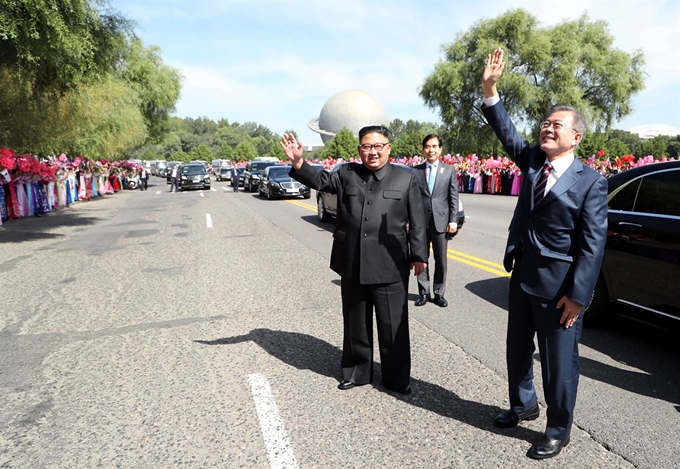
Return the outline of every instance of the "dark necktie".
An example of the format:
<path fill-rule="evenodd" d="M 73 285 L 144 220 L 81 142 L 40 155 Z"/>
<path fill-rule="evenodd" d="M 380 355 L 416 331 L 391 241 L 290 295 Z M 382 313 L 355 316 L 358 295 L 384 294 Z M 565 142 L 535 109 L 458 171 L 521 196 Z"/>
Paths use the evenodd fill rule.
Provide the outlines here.
<path fill-rule="evenodd" d="M 540 176 L 534 191 L 534 206 L 536 206 L 543 198 L 545 194 L 545 190 L 547 183 L 548 177 L 552 168 L 550 164 L 546 163 L 543 168 L 543 172 Z"/>

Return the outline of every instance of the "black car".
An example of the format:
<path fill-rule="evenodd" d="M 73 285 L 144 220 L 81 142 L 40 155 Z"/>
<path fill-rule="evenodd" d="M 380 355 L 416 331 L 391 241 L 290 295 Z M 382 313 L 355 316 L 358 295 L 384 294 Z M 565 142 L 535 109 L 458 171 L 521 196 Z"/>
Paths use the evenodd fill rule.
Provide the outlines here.
<path fill-rule="evenodd" d="M 291 166 L 276 165 L 265 168 L 260 178 L 259 191 L 259 195 L 268 199 L 288 197 L 297 197 L 301 196 L 308 200 L 311 196 L 311 189 L 289 176 Z"/>
<path fill-rule="evenodd" d="M 203 164 L 197 163 L 195 164 L 186 164 L 181 166 L 180 171 L 180 175 L 178 183 L 178 189 L 181 190 L 193 188 L 206 189 L 210 189 L 211 183 L 210 177 L 208 172 Z"/>
<path fill-rule="evenodd" d="M 680 161 L 651 164 L 627 170 L 608 179 L 608 229 L 603 264 L 591 305 L 585 312 L 584 321 L 586 325 L 603 325 L 613 319 L 614 309 L 612 303 L 628 306 L 624 308 L 618 307 L 616 311 L 639 320 L 673 327 L 680 324 Z"/>
<path fill-rule="evenodd" d="M 319 221 L 330 221 L 333 217 L 337 216 L 337 195 L 329 193 L 317 191 L 317 213 Z M 459 210 L 456 218 L 458 230 L 455 233 L 448 235 L 450 239 L 455 236 L 463 226 L 465 222 L 465 214 L 462 201 L 459 197 Z M 398 166 L 413 170 L 413 168 L 399 163 L 391 163 L 395 166 Z M 331 170 L 331 172 L 339 170 L 343 163 L 341 163 L 334 166 Z"/>
<path fill-rule="evenodd" d="M 259 187 L 260 177 L 265 168 L 279 164 L 273 161 L 251 161 L 247 163 L 242 176 L 244 189 L 249 192 L 255 192 Z"/>

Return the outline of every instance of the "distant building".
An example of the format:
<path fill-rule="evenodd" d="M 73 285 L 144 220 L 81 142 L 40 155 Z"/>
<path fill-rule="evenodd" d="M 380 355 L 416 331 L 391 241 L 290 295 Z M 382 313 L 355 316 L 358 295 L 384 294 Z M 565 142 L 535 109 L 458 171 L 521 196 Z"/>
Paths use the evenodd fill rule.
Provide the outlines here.
<path fill-rule="evenodd" d="M 633 127 L 627 130 L 627 131 L 638 135 L 641 139 L 651 139 L 660 136 L 665 136 L 674 137 L 680 135 L 680 129 L 678 129 L 668 125 L 658 124 L 653 124 L 649 125 L 642 125 Z"/>

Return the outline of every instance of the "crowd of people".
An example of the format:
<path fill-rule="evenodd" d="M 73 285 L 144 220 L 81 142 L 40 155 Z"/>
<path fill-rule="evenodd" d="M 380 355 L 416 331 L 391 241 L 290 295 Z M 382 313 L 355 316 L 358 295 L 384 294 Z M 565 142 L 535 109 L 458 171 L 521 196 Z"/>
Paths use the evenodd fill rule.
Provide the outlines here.
<path fill-rule="evenodd" d="M 79 157 L 70 160 L 65 154 L 55 158 L 40 159 L 31 154 L 18 154 L 11 149 L 0 148 L 0 225 L 8 220 L 41 215 L 77 202 L 87 201 L 108 194 L 113 194 L 127 187 L 129 176 L 138 174 L 141 167 L 134 162 L 126 161 L 110 161 L 106 160 L 96 161 Z"/>
<path fill-rule="evenodd" d="M 519 195 L 524 176 L 518 166 L 510 159 L 506 157 L 492 157 L 484 158 L 471 153 L 465 156 L 448 154 L 441 157 L 441 161 L 455 167 L 459 193 L 468 193 L 510 195 Z M 651 155 L 637 158 L 633 155 L 625 155 L 611 159 L 602 150 L 597 154 L 581 161 L 607 177 L 631 168 L 659 162 L 675 160 L 675 158 L 662 156 L 657 160 Z M 425 162 L 424 156 L 414 156 L 409 158 L 398 157 L 390 158 L 390 162 L 414 167 Z M 322 164 L 325 169 L 331 169 L 335 164 L 346 161 L 331 159 L 309 161 Z M 358 162 L 359 158 L 353 158 L 349 162 Z"/>

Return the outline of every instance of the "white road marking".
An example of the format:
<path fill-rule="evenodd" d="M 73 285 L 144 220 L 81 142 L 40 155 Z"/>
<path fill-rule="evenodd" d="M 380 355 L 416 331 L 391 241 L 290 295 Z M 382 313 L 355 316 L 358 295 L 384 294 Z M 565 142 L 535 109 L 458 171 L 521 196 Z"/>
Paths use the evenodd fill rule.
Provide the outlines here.
<path fill-rule="evenodd" d="M 203 197 L 205 197 L 203 192 L 200 192 L 200 196 Z"/>
<path fill-rule="evenodd" d="M 256 408 L 264 441 L 266 447 L 271 469 L 296 469 L 299 467 L 290 445 L 286 431 L 279 415 L 277 406 L 272 395 L 270 386 L 266 378 L 261 374 L 250 374 L 248 377 L 250 383 L 251 391 Z"/>
<path fill-rule="evenodd" d="M 207 227 L 209 228 L 213 228 L 213 225 L 211 216 L 208 212 L 206 215 Z"/>
<path fill-rule="evenodd" d="M 228 191 L 228 188 L 223 186 L 222 188 L 224 191 Z"/>
<path fill-rule="evenodd" d="M 212 186 L 210 190 L 213 191 L 218 191 L 214 188 Z"/>
<path fill-rule="evenodd" d="M 162 191 L 161 190 L 157 190 L 155 194 L 157 195 L 161 194 Z"/>

